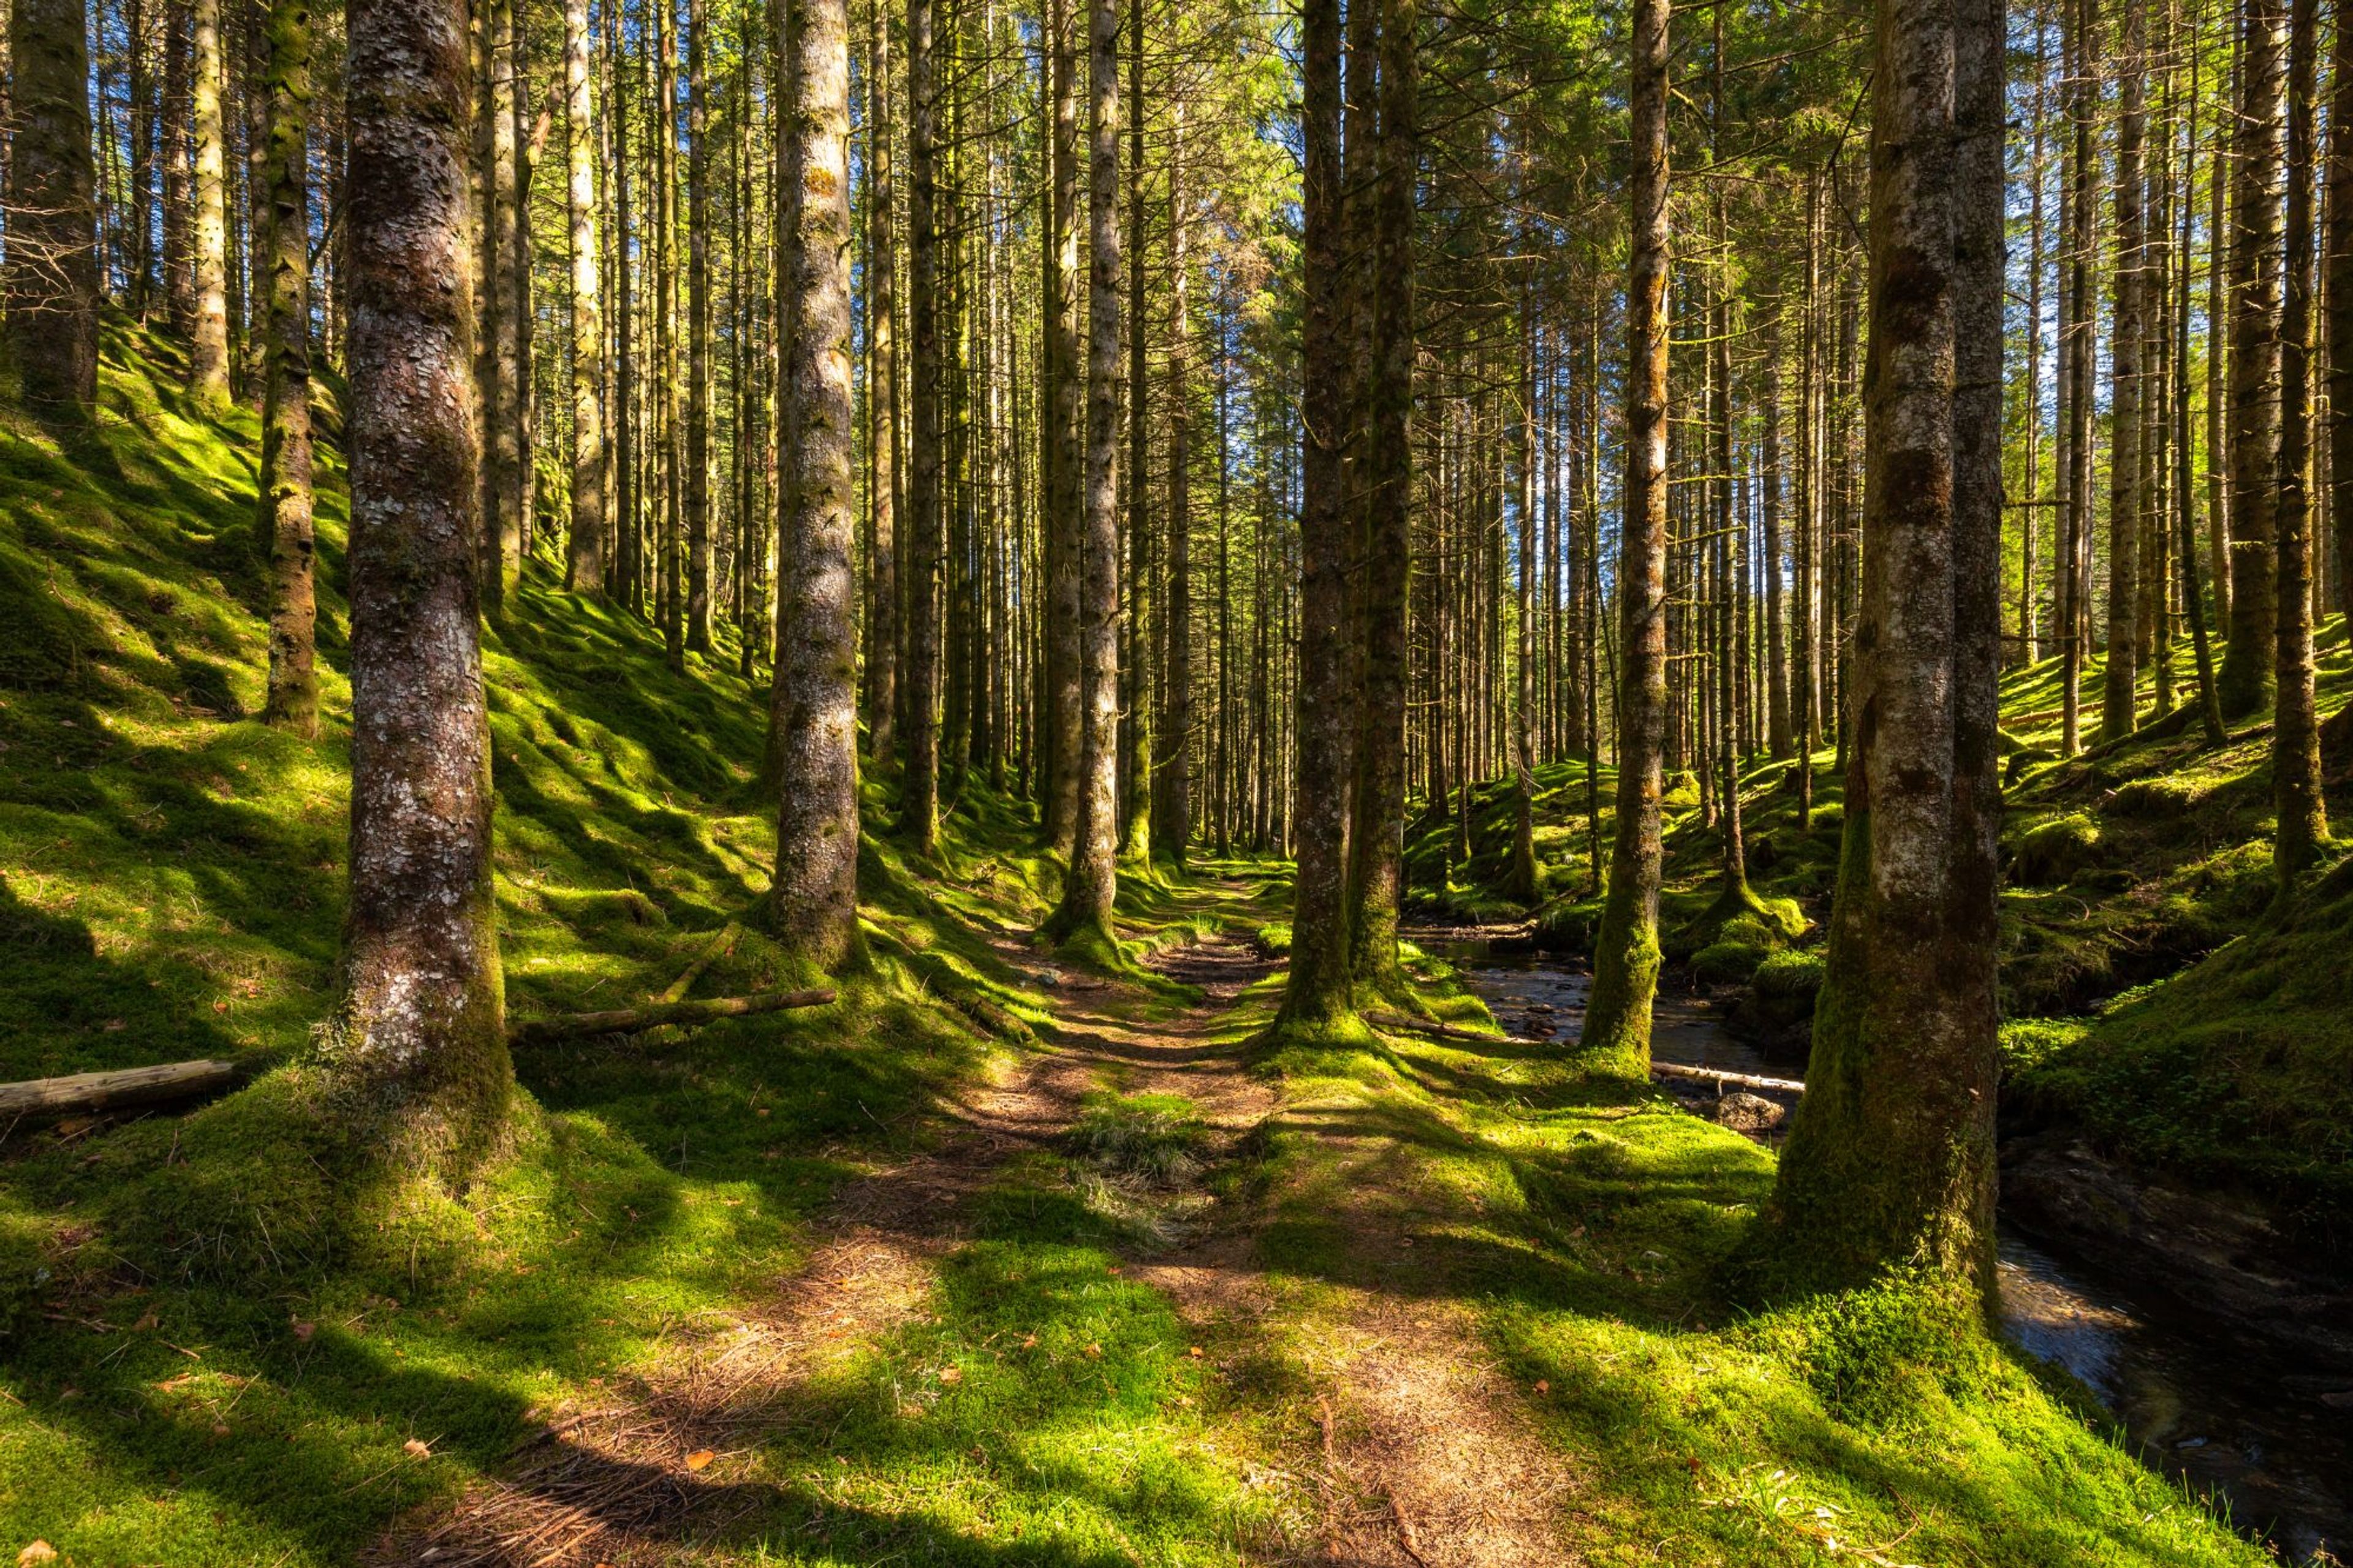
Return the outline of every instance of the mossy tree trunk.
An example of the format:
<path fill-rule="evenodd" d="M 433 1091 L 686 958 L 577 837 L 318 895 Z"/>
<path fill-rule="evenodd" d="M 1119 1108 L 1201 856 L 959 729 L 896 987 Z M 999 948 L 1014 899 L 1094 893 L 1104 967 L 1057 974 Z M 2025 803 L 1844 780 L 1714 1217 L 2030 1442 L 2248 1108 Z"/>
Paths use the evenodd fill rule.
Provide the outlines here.
<path fill-rule="evenodd" d="M 5 342 L 25 400 L 46 413 L 72 420 L 88 416 L 96 399 L 98 275 L 85 6 L 82 0 L 14 0 L 9 25 L 13 132 L 6 169 Z"/>
<path fill-rule="evenodd" d="M 906 684 L 902 742 L 904 755 L 900 798 L 901 826 L 919 855 L 936 852 L 939 785 L 939 634 L 935 609 L 941 552 L 940 349 L 935 205 L 936 73 L 932 0 L 908 0 L 906 30 L 909 110 L 908 156 L 910 181 L 908 220 L 909 284 L 912 342 L 909 473 L 906 492 Z"/>
<path fill-rule="evenodd" d="M 1668 520 L 1666 281 L 1669 239 L 1667 114 L 1670 8 L 1665 0 L 1636 0 L 1630 22 L 1632 154 L 1627 328 L 1627 466 L 1618 580 L 1620 616 L 1615 833 L 1590 999 L 1577 1052 L 1589 1069 L 1640 1079 L 1647 1077 L 1652 1006 L 1661 959 L 1657 922 L 1662 869 L 1661 795 L 1667 689 L 1665 578 Z"/>
<path fill-rule="evenodd" d="M 1060 901 L 1047 928 L 1060 940 L 1088 938 L 1109 942 L 1122 818 L 1118 789 L 1120 573 L 1118 502 L 1120 361 L 1122 339 L 1118 47 L 1120 22 L 1117 0 L 1089 0 L 1089 209 L 1090 244 L 1086 436 L 1080 647 L 1084 697 L 1073 848 Z"/>
<path fill-rule="evenodd" d="M 1865 540 L 1843 858 L 1807 1084 L 1766 1215 L 1799 1283 L 1834 1286 L 1862 1282 L 1890 1268 L 1925 1268 L 1990 1308 L 1994 1283 L 1995 920 L 2000 590 L 2002 16 L 1995 0 L 1878 0 L 1876 11 L 1869 244 L 1872 321 L 1866 385 Z"/>
<path fill-rule="evenodd" d="M 850 561 L 854 503 L 849 150 L 849 84 L 847 0 L 793 0 L 782 25 L 790 47 L 782 200 L 792 226 L 784 297 L 789 304 L 779 445 L 783 462 L 779 552 L 779 642 L 774 700 L 780 806 L 777 858 L 770 906 L 771 927 L 795 953 L 819 967 L 834 968 L 857 949 L 857 868 L 860 835 L 856 742 L 856 584 Z"/>
<path fill-rule="evenodd" d="M 309 0 L 273 0 L 264 23 L 266 40 L 267 143 L 265 159 L 268 230 L 256 240 L 268 253 L 263 326 L 264 405 L 259 474 L 259 521 L 270 559 L 269 664 L 264 721 L 309 738 L 316 733 L 314 532 L 310 388 L 309 191 L 307 121 L 311 109 L 311 31 Z"/>
<path fill-rule="evenodd" d="M 2278 486 L 2274 770 L 2277 817 L 2274 861 L 2284 890 L 2316 862 L 2327 832 L 2316 715 L 2313 634 L 2312 381 L 2310 343 L 2315 287 L 2313 178 L 2316 153 L 2316 0 L 2292 0 L 2289 53 L 2286 158 L 2287 184 L 2282 362 L 2282 434 Z"/>
<path fill-rule="evenodd" d="M 1348 793 L 1355 731 L 1346 572 L 1352 534 L 1343 466 L 1346 443 L 1348 307 L 1344 296 L 1345 252 L 1341 145 L 1340 11 L 1337 0 L 1303 0 L 1301 25 L 1303 149 L 1302 481 L 1295 786 L 1296 871 L 1292 953 L 1279 1028 L 1327 1029 L 1354 1018 L 1347 924 Z"/>
<path fill-rule="evenodd" d="M 2276 514 L 2280 438 L 2280 328 L 2284 15 L 2278 0 L 2249 0 L 2242 14 L 2240 104 L 2233 129 L 2232 225 L 2229 235 L 2230 342 L 2231 590 L 2219 697 L 2226 717 L 2240 718 L 2257 712 L 2271 700 L 2276 650 Z"/>
<path fill-rule="evenodd" d="M 591 40 L 587 0 L 565 0 L 565 44 L 566 209 L 571 282 L 571 350 L 569 370 L 573 418 L 571 527 L 566 553 L 565 584 L 570 591 L 600 597 L 606 587 L 607 455 L 602 405 L 604 330 L 601 304 L 601 257 L 597 227 L 596 163 L 597 142 L 590 58 Z"/>
<path fill-rule="evenodd" d="M 491 866 L 492 807 L 489 736 L 478 634 L 479 435 L 473 421 L 466 130 L 470 113 L 466 11 L 459 0 L 354 0 L 348 12 L 347 115 L 351 136 L 348 227 L 353 326 L 349 346 L 352 518 L 349 552 L 353 706 L 350 885 L 341 969 L 344 1002 L 332 1067 L 375 1118 L 365 1126 L 370 1152 L 449 1178 L 494 1149 L 512 1094 Z"/>
<path fill-rule="evenodd" d="M 1412 587 L 1414 332 L 1414 197 L 1419 162 L 1419 9 L 1415 0 L 1383 0 L 1379 40 L 1379 127 L 1371 233 L 1373 337 L 1378 357 L 1370 371 L 1362 487 L 1366 549 L 1360 579 L 1363 674 L 1351 850 L 1352 969 L 1359 984 L 1387 992 L 1399 982 L 1398 932 L 1403 881 L 1409 661 L 1408 611 Z"/>

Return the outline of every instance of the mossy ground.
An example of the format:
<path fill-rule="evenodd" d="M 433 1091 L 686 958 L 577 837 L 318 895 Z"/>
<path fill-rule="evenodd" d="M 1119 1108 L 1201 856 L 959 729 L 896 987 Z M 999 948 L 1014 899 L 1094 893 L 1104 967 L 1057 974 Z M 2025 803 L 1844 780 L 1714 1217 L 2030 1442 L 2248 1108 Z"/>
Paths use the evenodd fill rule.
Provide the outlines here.
<path fill-rule="evenodd" d="M 1629 1087 L 1577 1083 L 1532 1047 L 1364 1036 L 1261 1058 L 1287 1101 L 1280 1118 L 1208 1169 L 1187 1110 L 1106 1076 L 1089 1135 L 1008 1160 L 911 1316 L 797 1391 L 791 1415 L 725 1465 L 750 1508 L 711 1560 L 804 1563 L 1215 1563 L 1312 1547 L 1319 1337 L 1353 1292 L 1466 1313 L 1535 1430 L 1578 1479 L 1564 1527 L 1589 1562 L 1799 1564 L 1845 1559 L 1858 1542 L 1916 1562 L 2253 1563 L 2253 1552 L 2119 1453 L 2091 1415 L 1998 1351 L 1942 1337 L 1901 1303 L 1821 1302 L 1743 1319 L 1710 1283 L 1770 1181 L 1770 1154 Z M 941 1102 L 1029 1058 L 1022 1029 L 1054 1030 L 1070 1000 L 1017 945 L 1050 905 L 1029 816 L 973 784 L 931 864 L 871 834 L 861 869 L 871 965 L 831 1008 L 521 1053 L 514 1147 L 427 1231 L 377 1233 L 302 1149 L 277 1141 L 305 1080 L 290 1070 L 190 1117 L 7 1131 L 0 1160 L 0 1548 L 47 1539 L 73 1563 L 332 1563 L 355 1560 L 406 1510 L 442 1507 L 509 1465 L 552 1415 L 628 1402 L 690 1342 L 754 1316 L 813 1252 L 816 1217 L 845 1183 L 932 1144 Z M 269 1065 L 296 1057 L 330 999 L 343 880 L 344 731 L 339 470 L 322 454 L 323 738 L 306 744 L 259 729 L 261 569 L 249 535 L 250 416 L 198 417 L 173 390 L 169 346 L 111 326 L 100 435 L 71 455 L 26 427 L 0 432 L 0 1077 L 19 1078 L 220 1054 Z M 786 973 L 747 914 L 765 885 L 770 825 L 754 787 L 762 705 L 723 659 L 676 677 L 643 626 L 558 593 L 542 563 L 486 641 L 500 806 L 497 871 L 511 1010 L 617 1005 L 662 990 L 717 944 L 696 994 L 748 991 Z M 1128 1266 L 1168 1245 L 1166 1190 L 1191 1179 L 1245 1227 L 1282 1307 L 1267 1323 L 1191 1322 Z M 1193 882 L 1123 879 L 1123 962 L 1217 926 L 1280 939 L 1281 869 L 1225 864 Z M 1191 986 L 1131 971 L 1124 981 L 1143 1026 L 1194 1005 Z M 1273 1008 L 1271 982 L 1226 1018 L 1214 1042 L 1239 1061 Z M 1432 1014 L 1468 1022 L 1481 1010 L 1425 966 Z M 1696 880 L 1669 900 L 1685 921 L 1707 901 Z M 1548 769 L 1546 791 L 1581 801 L 1581 778 Z"/>
<path fill-rule="evenodd" d="M 1398 1034 L 1364 1051 L 1278 1055 L 1289 1101 L 1269 1141 L 1264 1265 L 1283 1287 L 1293 1343 L 1314 1345 L 1366 1295 L 1411 1313 L 1465 1302 L 1540 1436 L 1565 1455 L 1577 1477 L 1567 1538 L 1587 1563 L 1805 1564 L 1838 1562 L 2172 1564 L 2263 1562 L 2192 1500 L 2127 1458 L 2094 1406 L 2031 1362 L 1955 1323 L 1920 1295 L 1894 1287 L 1746 1311 L 1721 1295 L 1721 1271 L 1772 1185 L 1773 1154 L 1645 1089 L 1580 1079 L 1550 1048 L 1498 1037 L 1490 1044 Z M 1429 961 L 1416 965 L 1438 1012 L 1471 1023 L 1481 1011 Z"/>
<path fill-rule="evenodd" d="M 2320 890 L 2285 924 L 2271 920 L 2273 805 L 2268 725 L 2242 725 L 2221 748 L 2206 745 L 2197 723 L 2158 725 L 2154 672 L 2142 671 L 2143 732 L 2060 761 L 2060 667 L 2055 658 L 2006 673 L 2000 692 L 2006 755 L 2000 979 L 2010 1039 L 2042 1043 L 2031 1062 L 2010 1053 L 2009 1099 L 2014 1112 L 2088 1126 L 2113 1152 L 2154 1167 L 2232 1186 L 2320 1226 L 2332 1246 L 2353 1244 L 2340 1223 L 2353 1188 L 2353 998 L 2341 983 L 2353 945 L 2353 909 Z M 1800 832 L 1788 764 L 1757 759 L 1742 778 L 1750 883 L 1763 899 L 1795 901 L 1814 926 L 1794 942 L 1810 952 L 1829 910 L 1843 822 L 1841 782 L 1829 751 L 1817 754 L 1810 830 Z M 1687 782 L 1668 795 L 1661 931 L 1668 957 L 1704 984 L 1742 985 L 1792 939 L 1743 927 L 1709 935 L 1704 921 L 1720 887 L 1720 845 Z M 1426 919 L 1513 920 L 1530 912 L 1498 899 L 1511 837 L 1511 790 L 1501 784 L 1472 791 L 1472 858 L 1455 863 L 1456 823 L 1422 822 L 1409 836 L 1415 910 Z M 1534 912 L 1539 945 L 1588 953 L 1599 919 L 1591 882 L 1583 763 L 1539 769 L 1537 843 L 1548 902 Z M 1734 1023 L 1801 1061 L 1811 977 L 1786 968 L 1731 1009 Z M 2319 710 L 2326 720 L 2353 699 L 2353 654 L 2341 616 L 2318 633 Z M 2332 752 L 2324 762 L 2333 821 L 2353 828 L 2353 757 Z M 2084 671 L 2087 738 L 2094 732 L 2102 660 Z M 2191 694 L 2187 647 L 2176 651 L 2176 700 Z M 1603 770 L 1600 831 L 1607 845 L 1615 781 Z"/>

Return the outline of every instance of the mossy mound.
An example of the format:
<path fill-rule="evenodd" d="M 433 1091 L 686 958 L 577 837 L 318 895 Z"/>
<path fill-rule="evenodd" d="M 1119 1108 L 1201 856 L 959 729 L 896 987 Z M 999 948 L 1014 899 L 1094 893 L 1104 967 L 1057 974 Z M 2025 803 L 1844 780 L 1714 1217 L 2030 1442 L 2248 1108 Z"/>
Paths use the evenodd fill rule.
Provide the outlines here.
<path fill-rule="evenodd" d="M 2304 1221 L 2331 1235 L 2353 1208 L 2353 859 L 2347 859 L 2276 916 L 2176 977 L 2124 999 L 2088 1025 L 2010 1033 L 2005 1039 L 2015 1087 L 2030 1110 L 2080 1120 L 2128 1157 L 2188 1176 L 2245 1187 L 2277 1198 Z"/>
<path fill-rule="evenodd" d="M 2036 824 L 2019 836 L 2010 858 L 2010 880 L 2021 887 L 2063 887 L 2096 864 L 2104 835 L 2099 823 L 2087 814 L 2073 813 Z"/>

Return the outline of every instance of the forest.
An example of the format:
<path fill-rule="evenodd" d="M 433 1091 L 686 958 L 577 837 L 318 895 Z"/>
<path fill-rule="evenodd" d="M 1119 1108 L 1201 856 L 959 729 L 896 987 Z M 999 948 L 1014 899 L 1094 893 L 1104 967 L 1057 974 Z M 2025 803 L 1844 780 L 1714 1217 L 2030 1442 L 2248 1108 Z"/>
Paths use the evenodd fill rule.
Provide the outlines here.
<path fill-rule="evenodd" d="M 2329 826 L 2353 816 L 2353 13 L 2306 0 L 12 0 L 0 52 L 0 1557 L 26 1565 L 1222 1564 L 2321 1567 L 2353 1559 L 2353 856 Z"/>

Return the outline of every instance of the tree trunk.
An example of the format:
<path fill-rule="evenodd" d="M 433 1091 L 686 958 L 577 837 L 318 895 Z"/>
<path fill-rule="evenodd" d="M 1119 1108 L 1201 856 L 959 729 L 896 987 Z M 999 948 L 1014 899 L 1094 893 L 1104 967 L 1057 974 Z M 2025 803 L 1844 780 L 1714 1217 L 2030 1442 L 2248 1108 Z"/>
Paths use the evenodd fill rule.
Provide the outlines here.
<path fill-rule="evenodd" d="M 194 297 L 194 329 L 190 350 L 190 384 L 200 404 L 218 406 L 228 399 L 227 232 L 225 129 L 221 100 L 223 67 L 220 0 L 194 0 L 192 14 L 191 122 L 194 203 L 191 239 L 191 265 Z"/>
<path fill-rule="evenodd" d="M 1045 831 L 1049 847 L 1066 858 L 1073 852 L 1082 727 L 1081 635 L 1082 510 L 1078 404 L 1081 378 L 1075 325 L 1077 138 L 1075 78 L 1070 0 L 1048 0 L 1045 45 L 1052 111 L 1050 116 L 1044 291 L 1044 424 L 1045 511 L 1041 522 L 1045 544 Z"/>
<path fill-rule="evenodd" d="M 185 0 L 168 0 L 165 9 L 164 79 L 162 111 L 163 201 L 163 279 L 170 323 L 174 331 L 192 337 L 195 320 L 191 258 L 191 196 L 190 7 Z"/>
<path fill-rule="evenodd" d="M 1618 768 L 1615 836 L 1589 1005 L 1577 1050 L 1593 1069 L 1641 1081 L 1647 1077 L 1652 1005 L 1661 958 L 1656 928 L 1662 869 L 1661 804 L 1667 677 L 1665 579 L 1668 527 L 1666 285 L 1669 237 L 1667 114 L 1670 8 L 1665 0 L 1636 0 L 1630 24 L 1632 152 L 1627 329 L 1627 473 L 1618 573 L 1621 653 L 1618 688 Z"/>
<path fill-rule="evenodd" d="M 512 1092 L 492 886 L 491 754 L 478 633 L 477 434 L 471 416 L 466 132 L 470 110 L 464 7 L 457 0 L 356 0 L 348 10 L 347 112 L 352 139 L 349 226 L 353 317 L 351 342 L 352 516 L 349 554 L 353 706 L 350 882 L 342 963 L 344 1001 L 330 1060 L 383 1121 L 366 1134 L 377 1153 L 452 1180 L 494 1149 Z"/>
<path fill-rule="evenodd" d="M 2329 118 L 2326 277 L 2330 513 L 2337 574 L 2337 596 L 2340 610 L 2353 615 L 2353 27 L 2337 23 L 2330 68 L 2333 91 Z"/>
<path fill-rule="evenodd" d="M 1151 408 L 1149 393 L 1145 163 L 1145 0 L 1128 0 L 1130 46 L 1128 74 L 1128 246 L 1127 430 L 1130 451 L 1126 475 L 1128 570 L 1124 592 L 1125 648 L 1121 661 L 1124 682 L 1120 724 L 1120 762 L 1123 821 L 1118 836 L 1124 855 L 1149 858 L 1153 704 L 1150 696 L 1152 660 L 1145 655 L 1155 630 L 1150 591 L 1153 583 L 1148 475 Z"/>
<path fill-rule="evenodd" d="M 2139 5 L 2124 5 L 2115 201 L 2116 241 L 2111 369 L 2112 444 L 2106 648 L 2103 687 L 2102 735 L 2109 741 L 2128 735 L 2136 725 L 2139 548 L 2146 523 L 2147 498 L 2143 483 L 2143 381 L 2148 260 L 2143 196 L 2145 12 Z"/>
<path fill-rule="evenodd" d="M 921 856 L 936 853 L 938 795 L 938 673 L 940 637 L 934 607 L 940 561 L 941 460 L 939 411 L 940 353 L 936 275 L 938 241 L 934 219 L 936 93 L 933 0 L 908 0 L 906 29 L 910 114 L 909 286 L 913 345 L 909 479 L 906 489 L 908 545 L 905 607 L 908 623 L 901 826 Z"/>
<path fill-rule="evenodd" d="M 2282 417 L 2277 495 L 2277 559 L 2274 762 L 2277 820 L 2274 864 L 2284 891 L 2316 861 L 2327 830 L 2317 731 L 2313 633 L 2313 531 L 2310 487 L 2312 409 L 2310 353 L 2314 283 L 2313 174 L 2316 158 L 2316 0 L 2293 0 L 2288 73 L 2284 300 L 2282 326 Z"/>
<path fill-rule="evenodd" d="M 1362 486 L 1366 550 L 1361 574 L 1362 688 L 1356 747 L 1349 921 L 1352 971 L 1357 982 L 1380 990 L 1395 986 L 1398 977 L 1398 928 L 1403 883 L 1403 843 L 1407 780 L 1405 760 L 1413 501 L 1412 423 L 1415 353 L 1414 197 L 1419 162 L 1419 7 L 1417 0 L 1381 0 L 1377 166 L 1365 174 L 1379 183 L 1372 205 L 1372 334 L 1377 353 L 1367 390 Z"/>
<path fill-rule="evenodd" d="M 1880 0 L 1877 8 L 1870 207 L 1871 300 L 1862 594 L 1841 869 L 1807 1085 L 1766 1216 L 1780 1236 L 1794 1287 L 1862 1285 L 1892 1266 L 1939 1275 L 1988 1316 L 1994 1303 L 1995 922 L 2000 512 L 2001 12 L 1992 0 Z"/>
<path fill-rule="evenodd" d="M 10 20 L 12 143 L 6 169 L 5 345 L 26 402 L 51 416 L 77 422 L 90 416 L 96 401 L 98 266 L 85 7 L 83 0 L 15 0 Z"/>
<path fill-rule="evenodd" d="M 1119 384 L 1122 335 L 1118 62 L 1119 15 L 1117 0 L 1090 0 L 1089 139 L 1090 297 L 1081 649 L 1084 701 L 1073 848 L 1060 905 L 1047 928 L 1060 939 L 1112 942 L 1111 921 L 1121 823 L 1118 793 L 1120 565 L 1118 550 Z"/>
<path fill-rule="evenodd" d="M 782 511 L 779 525 L 779 640 L 774 697 L 780 807 L 776 867 L 769 905 L 771 928 L 792 952 L 820 968 L 835 968 L 858 947 L 857 873 L 860 837 L 856 737 L 856 591 L 850 559 L 854 506 L 849 154 L 849 84 L 847 0 L 791 0 L 785 29 L 792 50 L 783 193 L 794 225 L 784 297 L 795 314 L 786 327 Z"/>
<path fill-rule="evenodd" d="M 1294 807 L 1297 859 L 1292 952 L 1281 1025 L 1311 1032 L 1342 1026 L 1353 1017 L 1346 892 L 1350 816 L 1348 795 L 1356 715 L 1351 701 L 1347 563 L 1352 541 L 1343 468 L 1347 443 L 1346 359 L 1351 312 L 1345 296 L 1345 252 L 1341 152 L 1340 9 L 1336 0 L 1303 0 L 1301 21 L 1303 149 L 1302 483 L 1299 522 L 1300 584 Z"/>
<path fill-rule="evenodd" d="M 878 763 L 894 756 L 897 742 L 895 721 L 900 705 L 899 655 L 902 639 L 902 569 L 898 553 L 900 448 L 898 347 L 896 330 L 890 7 L 875 0 L 872 15 L 867 154 L 870 249 L 866 297 L 870 318 L 871 494 L 871 547 L 868 563 L 869 607 L 867 671 L 870 752 Z"/>
<path fill-rule="evenodd" d="M 1168 534 L 1162 595 L 1162 706 L 1155 730 L 1152 845 L 1155 856 L 1185 867 L 1193 814 L 1190 738 L 1193 723 L 1192 671 L 1190 466 L 1192 462 L 1188 247 L 1190 226 L 1183 175 L 1181 138 L 1172 139 L 1169 163 L 1170 274 Z"/>
<path fill-rule="evenodd" d="M 2229 254 L 2232 311 L 2230 326 L 2231 600 L 2219 695 L 2226 717 L 2242 717 L 2258 711 L 2272 700 L 2277 632 L 2275 527 L 2281 434 L 2280 247 L 2284 20 L 2279 0 L 2249 0 L 2243 14 L 2240 105 L 2233 140 L 2234 195 Z"/>
<path fill-rule="evenodd" d="M 596 183 L 596 138 L 590 67 L 590 38 L 587 0 L 565 0 L 566 198 L 572 286 L 570 383 L 573 418 L 572 520 L 566 559 L 566 588 L 591 596 L 603 596 L 607 557 L 607 454 L 602 407 L 604 347 Z"/>
<path fill-rule="evenodd" d="M 688 104 L 688 377 L 682 500 L 686 537 L 685 640 L 687 648 L 708 656 L 712 650 L 712 555 L 710 500 L 712 307 L 710 262 L 709 142 L 707 76 L 708 21 L 706 0 L 688 0 L 686 58 Z"/>
<path fill-rule="evenodd" d="M 261 337 L 264 348 L 262 440 L 259 473 L 259 521 L 270 561 L 269 665 L 264 721 L 309 739 L 317 732 L 312 451 L 309 401 L 311 388 L 307 117 L 311 101 L 311 27 L 308 0 L 273 0 L 266 17 L 268 123 L 266 158 L 268 230 L 255 238 L 269 258 Z"/>

